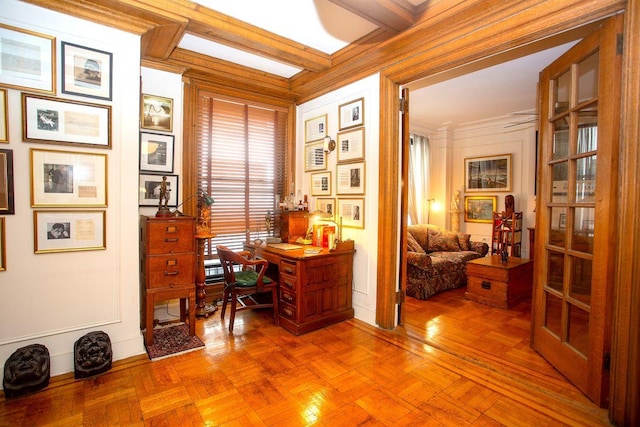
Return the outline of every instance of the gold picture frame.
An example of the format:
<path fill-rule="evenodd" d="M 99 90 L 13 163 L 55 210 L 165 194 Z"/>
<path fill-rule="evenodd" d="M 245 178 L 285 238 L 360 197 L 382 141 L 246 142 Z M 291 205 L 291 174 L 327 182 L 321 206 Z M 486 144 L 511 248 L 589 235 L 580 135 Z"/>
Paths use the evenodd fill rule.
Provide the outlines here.
<path fill-rule="evenodd" d="M 34 253 L 39 254 L 45 253 L 79 251 L 102 250 L 106 249 L 106 211 L 102 210 L 86 211 L 43 211 L 35 210 L 34 215 Z"/>
<path fill-rule="evenodd" d="M 107 207 L 107 154 L 35 149 L 31 149 L 31 207 Z"/>
<path fill-rule="evenodd" d="M 337 218 L 342 221 L 342 227 L 347 228 L 365 229 L 365 213 L 364 198 L 338 198 L 338 207 Z"/>
<path fill-rule="evenodd" d="M 305 121 L 305 143 L 321 140 L 327 135 L 327 114 L 326 114 L 306 120 Z"/>
<path fill-rule="evenodd" d="M 311 173 L 311 196 L 328 196 L 332 194 L 332 190 L 331 173 L 330 171 Z"/>
<path fill-rule="evenodd" d="M 149 94 L 142 94 L 141 117 L 141 128 L 166 132 L 172 132 L 173 122 L 173 99 Z"/>
<path fill-rule="evenodd" d="M 472 223 L 493 223 L 493 212 L 495 212 L 497 208 L 497 196 L 465 196 L 464 203 L 464 221 Z"/>
<path fill-rule="evenodd" d="M 63 100 L 56 98 L 22 93 L 23 137 L 23 142 L 47 143 L 52 144 L 82 146 L 100 148 L 111 148 L 111 106 L 70 100 Z"/>
<path fill-rule="evenodd" d="M 56 94 L 56 38 L 48 35 L 7 25 L 0 23 L 0 38 L 2 42 L 0 46 L 0 56 L 4 57 L 0 64 L 0 85 L 20 90 L 50 94 Z"/>
<path fill-rule="evenodd" d="M 353 163 L 337 164 L 336 169 L 336 175 L 337 195 L 365 195 L 365 189 L 366 178 L 365 171 L 365 162 L 357 162 Z"/>
<path fill-rule="evenodd" d="M 339 131 L 364 125 L 364 97 L 339 105 Z"/>
<path fill-rule="evenodd" d="M 5 223 L 5 218 L 0 216 L 0 271 L 6 271 L 7 268 L 6 263 L 6 239 L 5 234 L 6 230 Z"/>
<path fill-rule="evenodd" d="M 0 143 L 8 143 L 9 132 L 8 109 L 8 98 L 6 89 L 0 89 Z"/>

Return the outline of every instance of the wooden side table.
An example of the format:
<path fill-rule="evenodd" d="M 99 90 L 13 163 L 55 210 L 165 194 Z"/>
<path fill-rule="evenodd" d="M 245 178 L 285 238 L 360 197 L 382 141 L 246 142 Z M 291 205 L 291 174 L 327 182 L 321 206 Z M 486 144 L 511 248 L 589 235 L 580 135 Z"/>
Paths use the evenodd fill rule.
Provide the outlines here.
<path fill-rule="evenodd" d="M 464 296 L 470 300 L 492 306 L 507 309 L 531 297 L 532 289 L 533 261 L 527 258 L 509 257 L 506 263 L 502 263 L 500 254 L 468 261 L 466 265 L 467 285 L 467 291 Z"/>

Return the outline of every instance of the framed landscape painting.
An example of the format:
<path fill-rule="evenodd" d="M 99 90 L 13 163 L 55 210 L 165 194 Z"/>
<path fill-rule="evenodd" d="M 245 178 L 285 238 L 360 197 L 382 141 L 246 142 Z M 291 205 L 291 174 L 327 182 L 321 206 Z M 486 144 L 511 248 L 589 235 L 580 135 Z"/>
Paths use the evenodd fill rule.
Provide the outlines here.
<path fill-rule="evenodd" d="M 465 222 L 486 223 L 492 223 L 493 219 L 493 213 L 497 208 L 497 196 L 465 196 L 464 204 L 465 208 L 465 215 L 464 220 Z"/>

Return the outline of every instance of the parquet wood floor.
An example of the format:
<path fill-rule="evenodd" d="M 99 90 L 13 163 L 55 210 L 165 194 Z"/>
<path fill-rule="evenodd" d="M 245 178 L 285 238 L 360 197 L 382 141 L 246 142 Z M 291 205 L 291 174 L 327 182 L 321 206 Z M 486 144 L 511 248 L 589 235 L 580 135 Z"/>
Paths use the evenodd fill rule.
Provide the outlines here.
<path fill-rule="evenodd" d="M 217 312 L 211 318 L 198 320 L 196 331 L 206 344 L 204 349 L 151 363 L 145 355 L 116 362 L 109 372 L 90 379 L 74 380 L 72 373 L 53 378 L 48 388 L 30 396 L 7 400 L 0 398 L 0 426 L 395 426 L 558 426 L 567 425 L 586 426 L 607 425 L 606 411 L 593 405 L 528 348 L 527 313 L 472 306 L 451 296 L 433 304 L 428 315 L 411 316 L 418 323 L 392 332 L 377 329 L 357 320 L 348 321 L 298 337 L 273 325 L 270 310 L 238 313 L 233 335 L 229 335 Z M 420 304 L 407 303 L 407 310 L 426 311 Z M 460 318 L 450 314 L 458 309 Z M 419 341 L 432 340 L 433 346 Z M 484 327 L 475 323 L 483 318 Z"/>

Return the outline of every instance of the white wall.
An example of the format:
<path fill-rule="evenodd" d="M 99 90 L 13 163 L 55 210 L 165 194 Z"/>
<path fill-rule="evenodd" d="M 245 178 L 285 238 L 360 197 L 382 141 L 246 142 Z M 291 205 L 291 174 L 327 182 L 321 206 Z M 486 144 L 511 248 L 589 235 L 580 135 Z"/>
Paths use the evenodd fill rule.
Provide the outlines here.
<path fill-rule="evenodd" d="M 432 165 L 430 175 L 432 190 L 431 195 L 443 202 L 443 210 L 431 214 L 431 222 L 442 227 L 450 227 L 449 204 L 451 196 L 455 190 L 461 191 L 461 195 L 497 195 L 497 211 L 503 211 L 505 196 L 511 193 L 515 199 L 515 210 L 523 212 L 524 219 L 522 241 L 522 257 L 528 257 L 530 252 L 527 227 L 533 227 L 535 223 L 535 200 L 534 187 L 535 181 L 536 135 L 534 125 L 521 125 L 517 127 L 510 127 L 513 118 L 498 118 L 454 128 L 442 128 L 430 135 Z M 464 193 L 464 162 L 466 158 L 497 155 L 512 154 L 512 190 L 507 192 Z M 460 231 L 472 234 L 472 240 L 491 242 L 491 225 L 484 223 L 472 223 L 464 221 L 464 214 L 460 215 Z"/>
<path fill-rule="evenodd" d="M 339 130 L 338 109 L 339 105 L 364 97 L 365 153 L 365 195 L 338 196 L 336 189 L 336 165 L 337 151 L 328 154 L 327 170 L 331 172 L 332 194 L 324 197 L 336 198 L 336 202 L 342 197 L 352 198 L 364 197 L 365 229 L 343 228 L 343 239 L 351 238 L 355 241 L 356 252 L 354 256 L 353 281 L 353 304 L 356 318 L 373 325 L 375 324 L 375 313 L 377 282 L 377 249 L 378 209 L 377 200 L 379 181 L 379 76 L 376 74 L 313 100 L 299 106 L 297 112 L 297 165 L 295 189 L 303 194 L 311 195 L 310 186 L 311 172 L 304 172 L 304 124 L 306 120 L 327 114 L 327 134 L 337 141 L 337 134 Z M 310 197 L 309 210 L 315 209 L 316 197 Z"/>
<path fill-rule="evenodd" d="M 139 37 L 13 0 L 3 0 L 0 4 L 0 22 L 56 37 L 57 55 L 57 93 L 53 96 L 112 106 L 112 149 L 22 142 L 20 90 L 9 89 L 9 144 L 0 144 L 0 148 L 13 150 L 14 168 L 15 215 L 6 215 L 6 256 L 7 270 L 0 273 L 0 366 L 17 348 L 36 343 L 44 344 L 50 352 L 52 375 L 73 371 L 73 343 L 89 331 L 102 330 L 110 336 L 116 360 L 144 353 L 139 324 L 138 249 L 138 212 L 137 208 L 140 45 Z M 35 209 L 30 206 L 30 148 L 107 154 L 108 205 L 106 209 L 106 250 L 34 254 L 33 218 Z M 113 53 L 113 95 L 112 102 L 62 94 L 60 79 L 60 41 L 68 42 Z"/>

